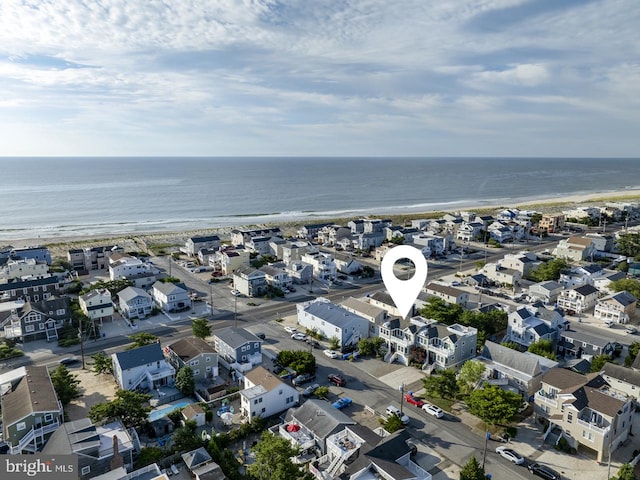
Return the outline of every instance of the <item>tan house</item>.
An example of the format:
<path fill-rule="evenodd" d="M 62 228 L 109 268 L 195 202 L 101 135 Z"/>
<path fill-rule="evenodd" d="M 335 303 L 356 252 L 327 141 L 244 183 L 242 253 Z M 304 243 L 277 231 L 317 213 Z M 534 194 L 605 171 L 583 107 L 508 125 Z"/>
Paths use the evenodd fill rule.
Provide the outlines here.
<path fill-rule="evenodd" d="M 487 263 L 481 272 L 490 280 L 501 285 L 516 285 L 520 283 L 522 279 L 522 273 L 516 269 L 508 268 L 496 263 Z"/>
<path fill-rule="evenodd" d="M 462 290 L 449 286 L 431 282 L 426 287 L 426 293 L 440 298 L 449 304 L 455 304 L 466 305 L 469 299 L 469 294 Z"/>
<path fill-rule="evenodd" d="M 223 275 L 229 275 L 237 270 L 241 266 L 250 266 L 250 254 L 247 250 L 241 249 L 226 249 L 217 252 L 209 257 L 209 266 L 213 268 L 213 271 Z"/>
<path fill-rule="evenodd" d="M 387 311 L 382 308 L 354 297 L 350 297 L 341 304 L 344 309 L 352 313 L 360 316 L 366 319 L 370 322 L 370 336 L 376 336 L 378 333 L 378 325 L 381 325 L 387 317 Z"/>
<path fill-rule="evenodd" d="M 623 291 L 601 298 L 598 302 L 594 310 L 594 317 L 602 320 L 606 323 L 627 323 L 630 319 L 634 318 L 637 304 L 637 300 L 633 295 L 626 291 Z"/>
<path fill-rule="evenodd" d="M 555 427 L 559 427 L 562 435 L 571 447 L 581 450 L 583 449 L 594 453 L 598 462 L 603 462 L 609 454 L 609 448 L 613 452 L 628 438 L 632 423 L 633 411 L 632 398 L 616 393 L 601 375 L 596 373 L 584 375 L 562 368 L 550 369 L 541 379 L 541 388 L 534 396 L 535 411 L 539 418 L 543 419 L 546 426 L 545 439 Z"/>
<path fill-rule="evenodd" d="M 564 227 L 565 223 L 565 215 L 561 214 L 543 214 L 543 215 L 539 222 L 538 227 L 539 231 L 545 231 L 548 233 L 552 233 L 560 231 Z"/>
<path fill-rule="evenodd" d="M 588 259 L 592 258 L 596 251 L 594 242 L 591 238 L 578 236 L 574 236 L 560 241 L 557 246 L 553 251 L 553 255 L 559 258 L 564 258 L 576 262 L 585 261 Z"/>

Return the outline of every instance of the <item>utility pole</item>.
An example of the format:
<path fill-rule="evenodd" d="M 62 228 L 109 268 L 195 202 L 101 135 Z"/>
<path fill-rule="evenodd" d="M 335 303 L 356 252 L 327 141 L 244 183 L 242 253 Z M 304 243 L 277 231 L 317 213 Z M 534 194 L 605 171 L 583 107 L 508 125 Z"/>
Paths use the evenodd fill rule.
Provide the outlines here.
<path fill-rule="evenodd" d="M 483 456 L 482 466 L 482 470 L 484 473 L 486 457 L 487 447 L 487 443 L 490 436 L 490 432 L 486 432 L 485 437 L 484 449 Z"/>
<path fill-rule="evenodd" d="M 234 328 L 237 328 L 237 302 L 238 294 L 234 295 Z M 235 289 L 235 285 L 234 283 L 234 287 Z"/>
<path fill-rule="evenodd" d="M 82 327 L 82 318 L 80 318 L 79 323 L 79 331 L 80 347 L 82 364 L 82 368 L 84 371 L 85 367 L 84 346 L 84 341 Z"/>
<path fill-rule="evenodd" d="M 399 387 L 399 390 L 401 394 L 400 403 L 400 412 L 402 418 L 403 412 L 404 394 L 404 387 L 405 387 L 404 383 L 401 383 Z"/>
<path fill-rule="evenodd" d="M 212 317 L 213 313 L 213 300 L 212 289 L 212 285 L 210 282 L 209 286 L 210 290 L 210 314 Z"/>

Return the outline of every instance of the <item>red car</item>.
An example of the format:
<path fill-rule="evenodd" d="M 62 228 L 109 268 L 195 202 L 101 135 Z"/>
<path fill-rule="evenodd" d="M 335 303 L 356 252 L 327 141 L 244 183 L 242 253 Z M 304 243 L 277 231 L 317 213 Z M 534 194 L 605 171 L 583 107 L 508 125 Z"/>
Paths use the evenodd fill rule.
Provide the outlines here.
<path fill-rule="evenodd" d="M 420 408 L 424 405 L 423 401 L 414 397 L 410 394 L 405 394 L 405 398 L 406 402 L 407 402 L 414 405 L 419 408 Z"/>

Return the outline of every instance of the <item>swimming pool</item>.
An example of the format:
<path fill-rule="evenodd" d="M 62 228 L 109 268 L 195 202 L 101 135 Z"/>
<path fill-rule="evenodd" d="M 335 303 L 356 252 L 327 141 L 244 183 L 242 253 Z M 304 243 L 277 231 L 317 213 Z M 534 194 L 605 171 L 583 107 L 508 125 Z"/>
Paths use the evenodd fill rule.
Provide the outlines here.
<path fill-rule="evenodd" d="M 162 408 L 150 412 L 149 417 L 149 421 L 152 422 L 161 418 L 167 415 L 177 409 L 181 409 L 193 403 L 193 401 L 189 400 L 184 400 L 167 405 Z"/>

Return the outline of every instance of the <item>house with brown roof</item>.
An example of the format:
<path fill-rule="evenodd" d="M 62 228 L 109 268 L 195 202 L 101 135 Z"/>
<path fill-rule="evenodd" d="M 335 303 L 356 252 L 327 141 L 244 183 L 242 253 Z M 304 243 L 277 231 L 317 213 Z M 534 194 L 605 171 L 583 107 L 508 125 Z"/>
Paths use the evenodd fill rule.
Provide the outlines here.
<path fill-rule="evenodd" d="M 575 262 L 584 261 L 593 257 L 596 252 L 595 244 L 591 238 L 580 236 L 574 236 L 561 240 L 553 251 L 553 255 L 559 258 L 564 258 Z"/>
<path fill-rule="evenodd" d="M 455 304 L 466 305 L 469 299 L 469 294 L 465 291 L 446 285 L 438 284 L 440 283 L 430 282 L 426 287 L 426 293 L 443 299 L 447 304 Z"/>
<path fill-rule="evenodd" d="M 198 404 L 190 404 L 184 408 L 181 412 L 182 417 L 186 421 L 194 421 L 198 427 L 203 426 L 206 420 L 206 414 L 203 408 Z"/>
<path fill-rule="evenodd" d="M 4 440 L 9 445 L 11 454 L 19 454 L 23 452 L 34 453 L 45 444 L 48 439 L 59 427 L 63 420 L 63 410 L 62 405 L 59 401 L 49 375 L 47 368 L 43 366 L 29 366 L 14 370 L 7 376 L 0 377 L 2 394 L 0 398 L 0 406 L 2 414 L 2 429 Z"/>
<path fill-rule="evenodd" d="M 615 451 L 629 436 L 634 411 L 632 398 L 614 391 L 602 375 L 596 373 L 584 375 L 563 368 L 556 368 L 548 371 L 541 379 L 541 389 L 534 395 L 535 412 L 545 423 L 545 438 L 557 427 L 570 446 L 576 449 L 590 451 L 595 455 L 598 462 L 603 462 L 611 452 Z"/>
<path fill-rule="evenodd" d="M 387 319 L 387 310 L 353 297 L 350 297 L 341 303 L 342 307 L 346 310 L 352 313 L 360 316 L 368 320 L 370 324 L 369 332 L 371 337 L 378 335 L 379 326 Z"/>
<path fill-rule="evenodd" d="M 195 382 L 209 381 L 219 376 L 218 361 L 218 354 L 213 346 L 202 339 L 194 337 L 185 337 L 164 347 L 163 352 L 165 357 L 176 371 L 188 364 L 193 371 Z"/>
<path fill-rule="evenodd" d="M 240 391 L 241 403 L 241 413 L 244 418 L 249 420 L 257 416 L 264 418 L 283 412 L 289 408 L 297 406 L 299 402 L 299 393 L 294 387 L 281 380 L 278 376 L 267 370 L 262 366 L 258 366 L 244 375 L 244 388 Z"/>

